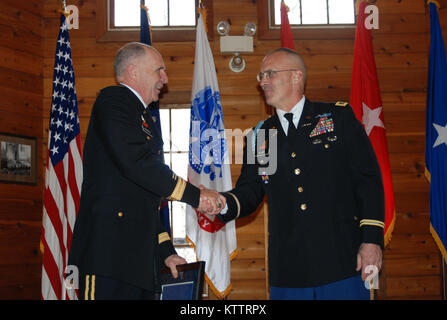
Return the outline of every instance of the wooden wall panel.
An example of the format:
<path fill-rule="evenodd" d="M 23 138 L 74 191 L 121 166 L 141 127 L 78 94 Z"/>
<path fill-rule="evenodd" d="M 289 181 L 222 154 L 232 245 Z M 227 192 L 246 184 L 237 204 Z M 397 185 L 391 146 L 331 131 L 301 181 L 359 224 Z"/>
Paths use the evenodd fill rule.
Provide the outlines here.
<path fill-rule="evenodd" d="M 0 94 L 2 98 L 0 104 L 0 132 L 36 137 L 38 142 L 38 185 L 27 185 L 0 183 L 0 299 L 40 299 L 41 258 L 39 248 L 40 234 L 41 230 L 43 177 L 42 162 L 42 118 L 43 84 L 42 74 L 43 68 L 43 29 L 42 6 L 41 1 L 33 0 L 24 2 L 5 0 L 0 2 Z"/>
<path fill-rule="evenodd" d="M 428 230 L 428 184 L 424 179 L 425 114 L 429 29 L 428 13 L 425 1 L 415 0 L 400 1 L 376 0 L 380 15 L 379 30 L 372 31 L 375 56 L 382 96 L 396 203 L 396 225 L 391 242 L 385 251 L 385 268 L 382 274 L 384 286 L 380 292 L 381 299 L 440 299 L 440 262 L 439 253 Z M 7 0 L 0 7 L 0 44 L 0 94 L 6 97 L 7 103 L 0 105 L 0 125 L 16 132 L 25 132 L 39 136 L 42 150 L 46 149 L 48 118 L 50 104 L 55 44 L 58 30 L 59 16 L 54 1 L 30 1 L 30 6 Z M 114 84 L 112 68 L 114 54 L 123 42 L 96 42 L 97 16 L 103 13 L 96 11 L 96 0 L 74 0 L 69 3 L 79 6 L 80 30 L 70 30 L 72 51 L 79 105 L 82 139 L 85 139 L 91 108 L 97 94 L 102 87 Z M 220 55 L 218 34 L 210 43 L 214 56 L 222 99 L 226 128 L 245 130 L 266 117 L 270 109 L 264 105 L 262 95 L 255 79 L 264 54 L 280 45 L 280 40 L 260 40 L 254 37 L 254 53 L 244 55 L 247 65 L 246 70 L 238 75 L 228 69 L 229 55 Z M 314 100 L 326 101 L 349 100 L 354 42 L 353 38 L 341 40 L 311 40 L 295 39 L 295 46 L 307 63 L 309 74 L 306 96 Z M 255 215 L 237 221 L 237 231 L 239 254 L 232 266 L 232 292 L 228 299 L 263 299 L 267 297 L 265 254 L 265 217 L 262 206 Z M 18 194 L 22 188 L 14 186 L 8 190 L 1 185 L 0 222 L 5 218 L 8 222 L 2 229 L 0 224 L 0 239 L 12 239 L 11 233 L 18 233 L 14 239 L 21 239 L 28 233 L 37 239 L 37 233 L 28 231 L 38 227 L 42 200 L 40 187 L 26 189 L 27 196 L 22 199 Z M 161 103 L 189 103 L 195 48 L 195 42 L 164 43 L 154 43 L 165 58 L 169 76 L 168 91 L 162 98 Z M 251 21 L 258 23 L 257 2 L 250 0 L 231 0 L 214 0 L 214 28 L 221 19 L 231 22 L 231 35 L 242 34 L 244 25 Z M 31 274 L 26 284 L 0 261 L 0 274 L 10 274 L 10 280 L 0 284 L 0 297 L 11 295 L 16 297 L 37 298 L 40 280 L 34 269 L 20 268 L 18 260 L 13 263 L 21 270 Z M 22 251 L 28 264 L 37 265 L 32 243 L 24 239 Z M 445 36 L 447 31 L 447 0 L 442 0 L 440 14 Z M 240 171 L 240 164 L 233 164 L 231 170 L 234 184 Z M 37 116 L 42 109 L 40 127 L 33 123 L 33 118 Z M 40 153 L 41 165 L 45 163 L 45 155 Z M 30 91 L 26 89 L 30 83 L 37 83 Z M 18 226 L 16 221 L 29 221 Z M 7 254 L 2 247 L 0 255 Z M 29 47 L 41 47 L 37 51 Z M 23 108 L 13 109 L 17 104 Z M 26 95 L 15 94 L 26 91 Z"/>

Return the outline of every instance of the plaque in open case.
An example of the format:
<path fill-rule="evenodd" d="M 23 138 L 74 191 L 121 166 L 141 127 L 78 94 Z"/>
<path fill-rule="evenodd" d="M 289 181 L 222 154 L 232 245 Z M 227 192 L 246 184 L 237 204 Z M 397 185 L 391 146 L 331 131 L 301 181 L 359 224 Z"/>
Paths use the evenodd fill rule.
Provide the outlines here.
<path fill-rule="evenodd" d="M 201 300 L 204 277 L 205 267 L 205 261 L 200 261 L 198 262 L 185 264 L 177 266 L 178 274 L 178 278 L 173 278 L 170 269 L 166 267 L 162 269 L 160 276 L 161 289 L 160 300 Z"/>

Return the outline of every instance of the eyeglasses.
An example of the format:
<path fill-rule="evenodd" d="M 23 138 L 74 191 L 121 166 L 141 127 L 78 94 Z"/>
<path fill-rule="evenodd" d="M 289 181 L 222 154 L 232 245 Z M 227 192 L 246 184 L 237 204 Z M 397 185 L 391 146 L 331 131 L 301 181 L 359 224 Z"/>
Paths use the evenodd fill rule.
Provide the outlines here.
<path fill-rule="evenodd" d="M 278 73 L 280 72 L 291 71 L 295 71 L 299 69 L 286 69 L 282 70 L 267 70 L 263 72 L 260 72 L 257 76 L 257 81 L 260 82 L 261 82 L 265 75 L 266 80 L 271 79 Z"/>

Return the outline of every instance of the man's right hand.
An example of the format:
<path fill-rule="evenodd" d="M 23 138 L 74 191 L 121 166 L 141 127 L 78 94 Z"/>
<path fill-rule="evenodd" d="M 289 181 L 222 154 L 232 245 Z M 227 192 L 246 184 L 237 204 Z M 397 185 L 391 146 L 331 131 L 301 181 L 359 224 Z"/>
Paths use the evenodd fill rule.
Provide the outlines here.
<path fill-rule="evenodd" d="M 226 203 L 226 198 L 216 191 L 207 189 L 200 185 L 201 192 L 200 193 L 200 201 L 199 205 L 197 209 L 201 212 L 205 213 L 209 215 L 215 215 L 219 214 L 221 210 L 225 207 Z"/>

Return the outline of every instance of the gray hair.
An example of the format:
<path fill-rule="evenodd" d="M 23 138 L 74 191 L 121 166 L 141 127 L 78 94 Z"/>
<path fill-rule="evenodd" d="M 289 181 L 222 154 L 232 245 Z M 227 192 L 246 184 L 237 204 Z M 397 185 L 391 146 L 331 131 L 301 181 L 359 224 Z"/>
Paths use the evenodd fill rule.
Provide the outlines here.
<path fill-rule="evenodd" d="M 123 75 L 124 72 L 130 63 L 134 62 L 136 58 L 137 59 L 144 56 L 146 52 L 145 48 L 152 48 L 151 46 L 138 42 L 132 42 L 125 45 L 118 50 L 114 60 L 114 72 L 116 77 L 118 78 Z"/>
<path fill-rule="evenodd" d="M 268 52 L 267 53 L 264 59 L 271 55 L 275 53 L 283 53 L 287 55 L 287 57 L 291 60 L 293 64 L 297 66 L 299 70 L 301 70 L 303 74 L 303 85 L 305 85 L 307 78 L 307 68 L 305 63 L 301 56 L 294 50 L 288 48 L 283 47 L 281 48 L 274 49 Z"/>

